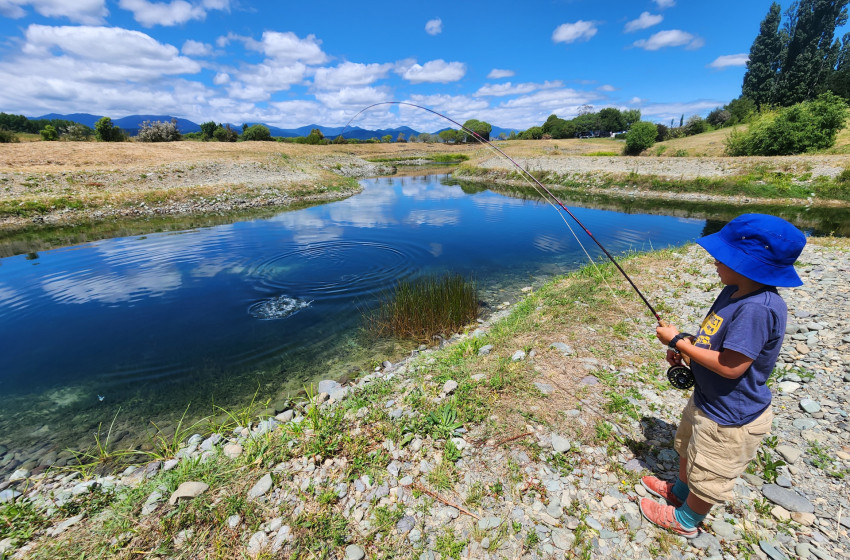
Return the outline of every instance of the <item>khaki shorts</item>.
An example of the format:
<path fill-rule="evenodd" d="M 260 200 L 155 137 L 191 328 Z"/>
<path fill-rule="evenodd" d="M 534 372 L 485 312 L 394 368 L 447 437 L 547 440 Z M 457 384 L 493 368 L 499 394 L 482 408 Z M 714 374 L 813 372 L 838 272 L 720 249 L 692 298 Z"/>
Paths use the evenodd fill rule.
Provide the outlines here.
<path fill-rule="evenodd" d="M 758 418 L 743 426 L 723 426 L 710 419 L 695 406 L 692 396 L 683 410 L 682 418 L 674 439 L 674 448 L 680 457 L 687 457 L 687 480 L 690 491 L 703 501 L 716 505 L 732 499 L 735 479 L 743 473 L 751 460 L 755 457 L 761 441 L 770 431 L 773 415 L 770 405 Z"/>

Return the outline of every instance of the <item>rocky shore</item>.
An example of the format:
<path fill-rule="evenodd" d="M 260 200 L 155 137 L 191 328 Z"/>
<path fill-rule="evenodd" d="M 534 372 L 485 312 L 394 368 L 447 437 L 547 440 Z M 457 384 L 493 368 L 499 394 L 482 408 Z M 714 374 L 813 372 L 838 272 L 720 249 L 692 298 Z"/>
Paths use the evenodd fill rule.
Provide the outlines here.
<path fill-rule="evenodd" d="M 850 249 L 845 243 L 810 241 L 798 263 L 805 286 L 781 291 L 789 306 L 788 332 L 773 380 L 775 423 L 756 460 L 735 486 L 736 501 L 711 511 L 698 538 L 688 541 L 659 530 L 642 519 L 635 500 L 646 494 L 638 481 L 646 473 L 672 479 L 679 463 L 671 439 L 688 394 L 671 388 L 663 376 L 663 351 L 652 335 L 653 323 L 625 298 L 605 305 L 626 308 L 609 316 L 598 298 L 609 296 L 597 279 L 581 290 L 582 273 L 557 280 L 470 331 L 432 348 L 423 347 L 401 363 L 386 363 L 345 386 L 331 380 L 320 382 L 313 397 L 253 420 L 236 414 L 241 424 L 221 433 L 191 435 L 173 455 L 108 476 L 84 476 L 80 471 L 51 470 L 35 475 L 21 468 L 0 484 L 3 520 L 0 553 L 16 558 L 65 558 L 87 556 L 174 558 L 214 557 L 291 558 L 587 558 L 850 559 L 850 426 L 847 390 L 850 380 Z M 712 262 L 698 246 L 641 256 L 626 262 L 653 301 L 663 301 L 662 315 L 685 330 L 697 325 L 719 289 Z M 11 506 L 31 513 L 29 533 L 16 526 Z M 582 313 L 561 315 L 567 306 Z"/>

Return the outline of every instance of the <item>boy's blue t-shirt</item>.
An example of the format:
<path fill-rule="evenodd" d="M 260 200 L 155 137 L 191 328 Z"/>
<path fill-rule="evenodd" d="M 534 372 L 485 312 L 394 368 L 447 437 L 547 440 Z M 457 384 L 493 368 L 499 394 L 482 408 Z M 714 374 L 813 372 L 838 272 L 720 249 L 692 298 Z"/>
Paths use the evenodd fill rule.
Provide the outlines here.
<path fill-rule="evenodd" d="M 719 295 L 709 311 L 694 342 L 696 346 L 717 351 L 728 349 L 738 352 L 754 360 L 744 374 L 736 379 L 727 379 L 692 361 L 691 368 L 695 377 L 694 404 L 710 418 L 722 425 L 743 425 L 755 419 L 770 405 L 772 397 L 766 382 L 773 369 L 780 352 L 786 328 L 787 306 L 774 287 L 766 287 L 734 300 L 731 296 L 737 290 L 737 286 L 726 286 Z"/>

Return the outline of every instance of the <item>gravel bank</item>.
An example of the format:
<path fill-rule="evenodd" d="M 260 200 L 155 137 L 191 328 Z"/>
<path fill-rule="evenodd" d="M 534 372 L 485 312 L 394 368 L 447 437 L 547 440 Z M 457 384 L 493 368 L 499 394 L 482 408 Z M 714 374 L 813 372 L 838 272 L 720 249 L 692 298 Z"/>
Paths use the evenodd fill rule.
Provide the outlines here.
<path fill-rule="evenodd" d="M 759 165 L 770 171 L 801 175 L 808 172 L 814 177 L 821 176 L 836 177 L 850 162 L 848 156 L 805 156 L 725 158 L 693 157 L 641 157 L 559 156 L 557 157 L 542 157 L 520 158 L 516 161 L 531 172 L 541 171 L 565 174 L 607 173 L 621 175 L 632 173 L 643 175 L 652 175 L 673 179 L 693 179 L 701 177 L 717 177 L 746 174 Z M 481 162 L 476 166 L 487 169 L 514 169 L 511 163 L 500 157 L 494 157 Z"/>
<path fill-rule="evenodd" d="M 137 550 L 146 545 L 134 535 L 174 514 L 179 502 L 203 500 L 210 508 L 236 494 L 257 505 L 263 517 L 258 521 L 234 514 L 216 530 L 227 532 L 233 556 L 292 555 L 304 536 L 303 520 L 321 507 L 345 528 L 343 540 L 326 548 L 335 558 L 358 559 L 390 550 L 396 558 L 636 558 L 713 559 L 850 558 L 848 481 L 850 458 L 847 388 L 850 380 L 850 249 L 808 244 L 800 259 L 804 287 L 782 290 L 790 311 L 788 331 L 773 384 L 775 420 L 772 438 L 762 448 L 762 461 L 735 484 L 736 501 L 713 510 L 696 540 L 670 536 L 641 519 L 635 500 L 645 493 L 636 480 L 648 473 L 670 478 L 677 472 L 678 458 L 671 448 L 673 432 L 688 395 L 645 373 L 645 362 L 627 359 L 634 347 L 660 361 L 664 353 L 653 337 L 633 334 L 621 342 L 618 353 L 605 353 L 557 341 L 524 348 L 490 343 L 489 335 L 506 313 L 498 313 L 472 334 L 453 337 L 454 346 L 477 348 L 478 355 L 499 355 L 505 364 L 529 364 L 538 375 L 522 406 L 527 422 L 495 437 L 482 429 L 493 418 L 459 427 L 448 422 L 447 440 L 415 431 L 402 441 L 403 426 L 415 425 L 421 399 L 444 403 L 481 385 L 498 381 L 483 374 L 436 375 L 440 350 L 424 349 L 401 363 L 386 363 L 349 386 L 323 380 L 316 399 L 323 414 L 344 409 L 349 436 L 369 441 L 376 468 L 372 475 L 345 477 L 351 466 L 346 457 L 301 454 L 260 467 L 266 444 L 299 432 L 309 439 L 314 429 L 308 405 L 270 411 L 278 415 L 226 433 L 191 437 L 172 460 L 129 469 L 120 475 L 84 480 L 77 474 L 18 471 L 0 485 L 4 502 L 20 494 L 54 512 L 48 538 L 41 536 L 40 547 L 53 539 L 83 539 L 109 516 L 56 515 L 59 506 L 87 493 L 146 489 L 129 521 L 134 529 L 115 538 L 116 550 Z M 711 261 L 699 247 L 693 246 L 647 268 L 664 266 L 664 281 L 646 287 L 650 300 L 666 302 L 665 316 L 687 331 L 697 325 L 719 289 Z M 192 462 L 219 461 L 248 473 L 239 487 L 218 487 L 193 479 L 161 483 L 180 467 L 190 474 Z M 174 556 L 190 553 L 195 537 L 206 528 L 188 526 L 161 547 Z M 566 393 L 580 393 L 578 403 L 557 413 L 565 422 L 554 424 L 539 419 L 547 409 L 558 408 Z M 568 426 L 601 429 L 609 430 L 608 437 L 580 438 Z M 616 409 L 603 409 L 598 398 L 615 393 L 625 397 Z M 639 315 L 635 333 L 652 332 L 652 321 Z M 449 459 L 454 465 L 447 485 L 437 485 Z M 12 556 L 20 559 L 36 552 L 32 545 L 22 545 Z M 578 373 L 574 383 L 561 383 L 564 369 Z M 386 423 L 397 431 L 374 431 Z M 15 549 L 13 542 L 3 541 L 0 548 Z"/>

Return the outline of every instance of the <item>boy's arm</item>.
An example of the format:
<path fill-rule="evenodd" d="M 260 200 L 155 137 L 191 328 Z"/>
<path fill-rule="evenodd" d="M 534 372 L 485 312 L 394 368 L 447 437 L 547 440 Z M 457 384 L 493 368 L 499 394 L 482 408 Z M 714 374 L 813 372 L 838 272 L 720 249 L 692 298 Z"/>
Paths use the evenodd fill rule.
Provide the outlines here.
<path fill-rule="evenodd" d="M 741 353 L 727 349 L 720 352 L 695 346 L 686 337 L 677 342 L 676 349 L 683 355 L 687 356 L 704 367 L 725 378 L 736 379 L 745 373 L 752 363 L 752 359 Z M 673 326 L 666 325 L 657 327 L 656 332 L 658 339 L 666 346 L 679 331 Z"/>

